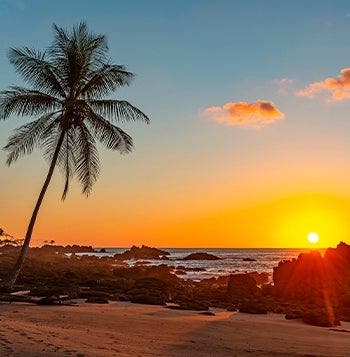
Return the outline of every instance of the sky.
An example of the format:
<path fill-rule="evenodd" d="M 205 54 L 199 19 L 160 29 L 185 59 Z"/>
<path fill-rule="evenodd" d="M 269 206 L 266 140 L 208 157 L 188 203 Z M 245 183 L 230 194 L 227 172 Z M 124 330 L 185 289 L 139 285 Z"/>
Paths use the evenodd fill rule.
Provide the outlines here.
<path fill-rule="evenodd" d="M 349 1 L 227 1 L 221 0 L 127 1 L 82 1 L 0 0 L 0 89 L 5 89 L 10 85 L 23 83 L 8 62 L 6 54 L 8 48 L 26 46 L 44 49 L 52 40 L 52 23 L 68 28 L 84 19 L 93 32 L 106 34 L 109 42 L 110 56 L 114 62 L 126 65 L 136 76 L 132 85 L 115 93 L 115 98 L 126 99 L 136 105 L 151 118 L 151 124 L 133 123 L 122 126 L 134 138 L 135 148 L 131 154 L 123 156 L 101 149 L 102 172 L 89 199 L 82 196 L 77 182 L 64 203 L 60 200 L 63 183 L 58 171 L 47 193 L 34 230 L 32 245 L 40 245 L 45 240 L 54 240 L 59 244 L 90 244 L 96 246 L 124 247 L 143 244 L 161 247 L 310 247 L 307 237 L 308 232 L 317 232 L 320 238 L 316 246 L 334 246 L 340 241 L 350 242 L 350 5 Z M 0 226 L 17 237 L 24 237 L 29 218 L 48 168 L 39 150 L 8 167 L 5 163 L 7 153 L 0 151 Z M 12 130 L 31 119 L 14 117 L 0 123 L 0 147 L 4 146 Z"/>

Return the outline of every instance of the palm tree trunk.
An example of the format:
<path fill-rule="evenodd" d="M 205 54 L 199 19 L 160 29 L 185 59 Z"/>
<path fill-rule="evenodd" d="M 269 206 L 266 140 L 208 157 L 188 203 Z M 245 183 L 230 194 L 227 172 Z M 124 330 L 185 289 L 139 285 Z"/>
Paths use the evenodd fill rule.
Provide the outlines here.
<path fill-rule="evenodd" d="M 3 286 L 6 290 L 11 290 L 16 281 L 17 278 L 25 259 L 26 254 L 28 250 L 33 230 L 39 210 L 48 187 L 52 177 L 57 161 L 60 149 L 64 138 L 65 132 L 66 131 L 62 130 L 51 162 L 50 167 L 43 186 L 40 193 L 31 217 L 27 230 L 24 242 L 23 243 L 20 254 L 12 270 L 4 281 Z"/>

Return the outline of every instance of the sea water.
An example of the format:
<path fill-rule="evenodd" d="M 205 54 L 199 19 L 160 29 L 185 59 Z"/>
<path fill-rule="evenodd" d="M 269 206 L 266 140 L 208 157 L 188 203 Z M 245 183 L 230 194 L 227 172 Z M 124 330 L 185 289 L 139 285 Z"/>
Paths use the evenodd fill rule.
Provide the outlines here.
<path fill-rule="evenodd" d="M 239 248 L 161 248 L 170 253 L 169 260 L 154 260 L 144 259 L 151 265 L 156 265 L 165 264 L 169 266 L 191 268 L 200 268 L 204 271 L 187 271 L 185 275 L 180 276 L 185 279 L 201 280 L 205 278 L 216 277 L 234 273 L 255 271 L 260 272 L 267 272 L 272 276 L 273 268 L 277 266 L 280 261 L 285 260 L 290 260 L 297 257 L 300 253 L 310 251 L 307 249 L 271 248 L 238 249 Z M 191 253 L 196 253 L 198 252 L 204 252 L 218 256 L 221 260 L 206 260 L 202 261 L 196 260 L 181 260 Z M 96 253 L 88 253 L 89 255 L 104 256 L 114 256 L 114 254 L 124 252 L 128 248 L 105 248 L 107 253 L 99 253 L 100 248 L 96 248 Z M 137 262 L 134 260 L 129 260 L 125 262 L 132 266 Z M 245 258 L 249 258 L 251 261 L 244 261 Z"/>

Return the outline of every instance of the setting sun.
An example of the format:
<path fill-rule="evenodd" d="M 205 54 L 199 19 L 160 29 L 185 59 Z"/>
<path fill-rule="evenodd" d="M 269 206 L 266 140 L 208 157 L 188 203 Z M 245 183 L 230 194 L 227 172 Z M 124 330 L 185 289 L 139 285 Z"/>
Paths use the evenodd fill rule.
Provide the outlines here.
<path fill-rule="evenodd" d="M 308 233 L 307 237 L 309 242 L 313 244 L 314 244 L 318 243 L 319 239 L 319 235 L 318 234 L 314 232 L 309 232 L 311 233 Z"/>

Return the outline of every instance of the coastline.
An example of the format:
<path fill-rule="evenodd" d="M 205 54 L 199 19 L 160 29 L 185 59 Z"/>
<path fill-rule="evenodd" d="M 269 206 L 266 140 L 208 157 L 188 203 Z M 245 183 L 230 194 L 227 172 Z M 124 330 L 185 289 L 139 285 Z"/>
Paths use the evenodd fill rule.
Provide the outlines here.
<path fill-rule="evenodd" d="M 137 305 L 126 302 L 111 302 L 107 305 L 84 304 L 80 299 L 78 306 L 35 306 L 19 303 L 0 305 L 0 316 L 2 327 L 0 334 L 0 355 L 17 357 L 66 356 L 87 357 L 98 356 L 211 356 L 215 355 L 226 356 L 295 356 L 299 355 L 326 356 L 346 356 L 350 348 L 350 322 L 344 322 L 341 327 L 334 329 L 311 326 L 304 324 L 298 320 L 286 320 L 281 314 L 254 315 L 215 309 L 215 316 L 203 316 L 194 311 L 175 311 L 159 306 Z"/>

